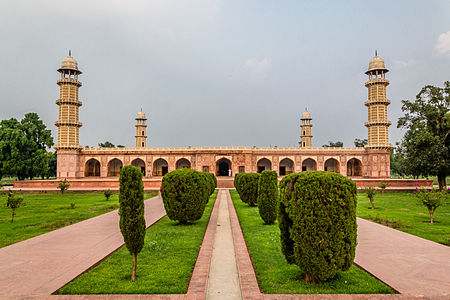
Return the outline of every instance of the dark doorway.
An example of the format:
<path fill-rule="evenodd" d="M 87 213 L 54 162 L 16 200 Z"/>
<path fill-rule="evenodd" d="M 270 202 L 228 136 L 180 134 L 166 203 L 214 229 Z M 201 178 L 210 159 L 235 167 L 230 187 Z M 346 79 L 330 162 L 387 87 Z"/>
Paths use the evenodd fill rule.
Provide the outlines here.
<path fill-rule="evenodd" d="M 261 173 L 265 170 L 265 166 L 258 166 L 258 173 Z"/>
<path fill-rule="evenodd" d="M 280 168 L 279 172 L 281 176 L 287 175 L 286 174 L 286 167 L 284 166 L 280 166 Z"/>
<path fill-rule="evenodd" d="M 302 166 L 302 171 L 307 171 L 307 167 L 306 166 Z"/>
<path fill-rule="evenodd" d="M 163 176 L 168 173 L 168 167 L 166 166 L 162 166 L 162 176 Z"/>
<path fill-rule="evenodd" d="M 225 160 L 223 160 L 218 163 L 218 176 L 231 176 L 230 172 L 230 168 L 229 163 Z"/>

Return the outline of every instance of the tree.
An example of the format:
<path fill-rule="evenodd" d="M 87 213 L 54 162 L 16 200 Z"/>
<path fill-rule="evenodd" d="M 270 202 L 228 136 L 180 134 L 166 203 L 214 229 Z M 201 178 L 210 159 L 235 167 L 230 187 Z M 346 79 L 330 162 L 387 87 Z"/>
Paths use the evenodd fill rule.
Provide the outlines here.
<path fill-rule="evenodd" d="M 62 195 L 65 191 L 69 189 L 70 185 L 70 182 L 65 179 L 59 181 L 58 187 L 60 190 Z"/>
<path fill-rule="evenodd" d="M 406 114 L 398 120 L 397 127 L 406 129 L 407 130 L 401 142 L 400 148 L 405 157 L 405 167 L 414 175 L 428 176 L 433 175 L 438 177 L 439 188 L 442 192 L 446 186 L 446 177 L 450 170 L 450 115 L 449 111 L 450 103 L 450 82 L 446 81 L 443 88 L 426 85 L 417 95 L 414 102 L 407 100 L 402 100 L 402 111 Z"/>
<path fill-rule="evenodd" d="M 364 191 L 369 199 L 369 200 L 371 204 L 371 209 L 375 209 L 374 206 L 374 199 L 376 192 L 376 191 L 375 187 L 371 186 L 370 186 L 366 188 L 365 187 Z"/>
<path fill-rule="evenodd" d="M 11 219 L 11 224 L 14 220 L 15 212 L 15 210 L 21 206 L 23 201 L 23 197 L 15 194 L 11 192 L 8 194 L 7 203 L 7 207 L 11 208 L 12 212 Z"/>
<path fill-rule="evenodd" d="M 258 195 L 258 185 L 260 174 L 258 173 L 241 173 L 238 179 L 238 183 L 239 187 L 238 192 L 242 201 L 250 206 L 256 206 Z"/>
<path fill-rule="evenodd" d="M 397 144 L 397 148 L 395 148 L 391 149 L 390 154 L 390 164 L 391 174 L 395 174 L 403 178 L 408 173 L 406 167 L 405 168 L 404 156 L 402 152 L 400 147 L 398 147 L 398 142 Z"/>
<path fill-rule="evenodd" d="M 446 196 L 446 192 L 439 191 L 433 188 L 432 189 L 428 189 L 423 187 L 417 187 L 414 193 L 419 200 L 421 204 L 423 204 L 428 209 L 430 216 L 430 224 L 434 224 L 434 215 L 435 211 L 439 206 L 444 205 L 445 200 Z"/>
<path fill-rule="evenodd" d="M 261 173 L 258 184 L 258 198 L 257 200 L 259 213 L 261 217 L 266 224 L 273 225 L 277 217 L 278 199 L 279 201 L 278 188 L 278 177 L 275 171 L 266 170 Z"/>
<path fill-rule="evenodd" d="M 36 176 L 45 176 L 48 171 L 48 160 L 47 149 L 53 145 L 53 139 L 51 135 L 51 131 L 47 129 L 45 125 L 36 113 L 27 113 L 20 122 L 13 118 L 6 120 L 0 121 L 0 160 L 2 167 L 2 173 L 16 176 L 21 180 L 27 178 L 31 179 Z"/>
<path fill-rule="evenodd" d="M 55 152 L 47 152 L 48 160 L 48 171 L 45 177 L 48 179 L 51 177 L 56 177 L 57 165 L 57 153 Z"/>
<path fill-rule="evenodd" d="M 321 147 L 343 147 L 343 142 L 339 141 L 334 142 L 332 141 L 328 141 L 328 144 L 325 144 Z"/>
<path fill-rule="evenodd" d="M 142 177 L 142 172 L 137 168 L 131 165 L 122 168 L 119 179 L 120 184 L 119 195 L 119 203 L 120 229 L 124 239 L 126 246 L 133 258 L 133 264 L 131 280 L 134 281 L 136 276 L 137 260 L 137 256 L 143 248 L 145 235 L 146 225 L 144 215 L 144 195 Z"/>
<path fill-rule="evenodd" d="M 107 141 L 103 143 L 99 143 L 98 146 L 102 148 L 115 148 L 115 145 L 108 141 Z"/>
<path fill-rule="evenodd" d="M 368 144 L 368 140 L 366 139 L 361 139 L 355 138 L 354 143 L 355 147 L 363 147 Z"/>

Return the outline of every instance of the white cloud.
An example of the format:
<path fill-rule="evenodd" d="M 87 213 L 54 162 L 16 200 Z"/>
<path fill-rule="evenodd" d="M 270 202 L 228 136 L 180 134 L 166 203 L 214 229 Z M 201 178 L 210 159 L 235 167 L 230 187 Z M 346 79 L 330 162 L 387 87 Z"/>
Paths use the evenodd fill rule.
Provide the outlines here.
<path fill-rule="evenodd" d="M 450 29 L 448 32 L 440 34 L 437 41 L 435 48 L 440 55 L 449 54 L 450 56 Z"/>

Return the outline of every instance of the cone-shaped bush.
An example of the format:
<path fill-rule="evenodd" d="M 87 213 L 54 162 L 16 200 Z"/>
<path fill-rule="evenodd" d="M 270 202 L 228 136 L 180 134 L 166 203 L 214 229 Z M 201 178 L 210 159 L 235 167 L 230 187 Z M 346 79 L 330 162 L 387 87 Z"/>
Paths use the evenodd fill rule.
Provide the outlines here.
<path fill-rule="evenodd" d="M 255 206 L 257 202 L 258 192 L 258 183 L 260 175 L 261 174 L 255 173 L 242 173 L 239 178 L 238 184 L 240 191 L 240 197 L 243 202 L 249 204 L 249 206 Z"/>
<path fill-rule="evenodd" d="M 214 174 L 212 173 L 204 173 L 208 182 L 210 188 L 209 193 L 211 195 L 213 194 L 217 186 L 217 180 Z"/>
<path fill-rule="evenodd" d="M 124 238 L 125 244 L 130 253 L 133 257 L 132 281 L 134 281 L 136 272 L 137 262 L 137 254 L 143 249 L 146 226 L 144 215 L 144 197 L 142 177 L 142 172 L 137 168 L 130 165 L 121 169 L 119 181 L 120 182 L 119 199 L 120 208 L 119 209 L 120 221 L 119 223 L 121 232 Z"/>
<path fill-rule="evenodd" d="M 199 220 L 202 216 L 211 191 L 211 186 L 206 174 L 187 168 L 175 170 L 165 175 L 162 180 L 161 194 L 167 215 L 171 220 L 179 221 L 180 224 L 186 224 L 193 221 Z"/>
<path fill-rule="evenodd" d="M 234 186 L 239 195 L 240 195 L 240 191 L 239 180 L 240 176 L 244 173 L 239 173 L 235 174 L 234 182 Z"/>
<path fill-rule="evenodd" d="M 305 273 L 305 280 L 317 282 L 333 278 L 339 269 L 345 271 L 349 269 L 353 262 L 355 254 L 357 227 L 356 222 L 356 186 L 353 181 L 341 175 L 329 172 L 314 172 L 291 174 L 284 177 L 280 184 L 280 203 L 278 217 L 281 234 L 282 250 L 288 262 L 297 264 Z"/>
<path fill-rule="evenodd" d="M 264 222 L 269 225 L 274 223 L 277 217 L 277 212 L 279 196 L 278 187 L 278 177 L 276 171 L 265 170 L 261 174 L 259 179 L 258 188 L 258 201 L 257 199 L 259 213 Z"/>

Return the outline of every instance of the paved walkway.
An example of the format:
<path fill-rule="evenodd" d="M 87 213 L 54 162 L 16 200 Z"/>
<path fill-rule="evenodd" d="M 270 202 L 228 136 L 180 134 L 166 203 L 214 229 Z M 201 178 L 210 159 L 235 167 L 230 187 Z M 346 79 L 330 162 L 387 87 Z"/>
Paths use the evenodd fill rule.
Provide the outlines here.
<path fill-rule="evenodd" d="M 23 241 L 0 249 L 0 295 L 12 295 L 51 294 L 106 257 L 124 244 L 123 238 L 120 232 L 118 210 L 111 212 Z M 145 213 L 146 223 L 148 227 L 165 215 L 164 205 L 158 196 L 145 201 Z"/>
<path fill-rule="evenodd" d="M 359 265 L 376 277 L 380 279 L 402 294 L 407 294 L 417 296 L 423 295 L 430 296 L 447 295 L 450 299 L 450 247 L 445 246 L 437 243 L 362 219 L 358 218 L 358 245 L 356 251 L 355 263 Z"/>
<path fill-rule="evenodd" d="M 220 201 L 217 225 L 212 252 L 207 289 L 206 299 L 210 300 L 233 299 L 242 299 L 238 272 L 237 270 L 236 259 L 231 228 L 230 217 L 228 208 L 227 197 L 228 191 L 221 190 L 219 196 L 216 201 Z"/>

